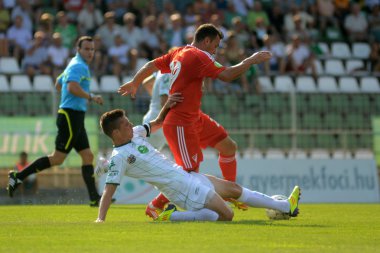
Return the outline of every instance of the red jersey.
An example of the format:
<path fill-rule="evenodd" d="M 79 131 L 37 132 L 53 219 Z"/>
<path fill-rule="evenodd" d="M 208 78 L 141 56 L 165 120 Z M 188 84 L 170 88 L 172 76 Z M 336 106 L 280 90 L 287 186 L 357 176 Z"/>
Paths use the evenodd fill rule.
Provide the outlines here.
<path fill-rule="evenodd" d="M 203 78 L 208 77 L 215 79 L 225 68 L 214 60 L 210 54 L 191 45 L 187 45 L 171 52 L 154 60 L 155 65 L 163 73 L 171 73 L 170 86 L 170 94 L 178 92 L 181 93 L 184 98 L 183 102 L 178 104 L 173 108 L 169 112 L 165 119 L 165 124 L 184 125 L 188 125 L 198 120 L 200 111 L 202 92 Z"/>

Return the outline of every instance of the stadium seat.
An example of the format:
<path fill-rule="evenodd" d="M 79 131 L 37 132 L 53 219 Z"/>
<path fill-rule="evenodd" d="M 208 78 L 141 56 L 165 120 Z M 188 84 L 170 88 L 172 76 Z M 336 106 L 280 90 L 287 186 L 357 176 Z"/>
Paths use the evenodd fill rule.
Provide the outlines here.
<path fill-rule="evenodd" d="M 264 76 L 260 76 L 259 78 L 258 76 L 258 79 L 262 92 L 271 92 L 273 91 L 273 87 L 272 82 L 269 77 Z"/>
<path fill-rule="evenodd" d="M 315 60 L 314 63 L 316 68 L 316 72 L 319 76 L 320 75 L 324 74 L 324 69 L 321 61 L 319 60 Z M 311 73 L 311 69 L 309 68 L 307 71 L 308 75 L 309 74 Z"/>
<path fill-rule="evenodd" d="M 351 57 L 351 52 L 348 44 L 343 42 L 333 42 L 331 46 L 331 53 L 332 57 L 344 59 L 347 59 Z"/>
<path fill-rule="evenodd" d="M 358 42 L 354 43 L 353 42 L 352 48 L 353 53 L 353 57 L 359 58 L 362 59 L 368 59 L 370 54 L 371 49 L 368 43 Z"/>
<path fill-rule="evenodd" d="M 340 92 L 347 93 L 358 93 L 360 92 L 357 80 L 353 77 L 340 77 L 339 80 L 339 88 Z"/>
<path fill-rule="evenodd" d="M 201 106 L 202 104 L 202 109 L 208 114 L 214 115 L 214 114 L 222 111 L 223 110 L 221 101 L 216 95 L 212 94 L 207 94 L 202 97 L 202 101 Z"/>
<path fill-rule="evenodd" d="M 318 88 L 319 92 L 326 93 L 335 93 L 339 92 L 335 78 L 332 77 L 322 76 L 318 78 Z"/>
<path fill-rule="evenodd" d="M 259 149 L 255 148 L 248 148 L 244 150 L 243 155 L 243 159 L 263 159 L 264 157 L 262 153 Z"/>
<path fill-rule="evenodd" d="M 266 151 L 266 155 L 265 158 L 268 159 L 285 159 L 286 157 L 284 153 L 281 149 L 277 149 L 271 148 Z"/>
<path fill-rule="evenodd" d="M 320 115 L 317 113 L 308 113 L 304 115 L 301 122 L 301 128 L 308 129 L 321 129 L 322 127 L 322 121 Z"/>
<path fill-rule="evenodd" d="M 278 112 L 289 111 L 290 109 L 290 105 L 288 100 L 288 96 L 278 93 L 271 93 L 273 94 L 268 94 L 266 97 L 266 107 L 265 109 L 272 112 Z"/>
<path fill-rule="evenodd" d="M 100 78 L 100 90 L 104 92 L 117 92 L 117 91 L 120 86 L 120 81 L 118 77 L 113 75 L 105 75 Z"/>
<path fill-rule="evenodd" d="M 324 42 L 318 42 L 318 45 L 321 49 L 324 55 L 325 56 L 331 55 L 330 54 L 330 50 L 328 44 Z"/>
<path fill-rule="evenodd" d="M 7 92 L 11 91 L 10 90 L 9 84 L 7 79 L 5 75 L 0 75 L 0 93 Z"/>
<path fill-rule="evenodd" d="M 204 158 L 209 159 L 217 159 L 218 157 L 218 155 L 215 149 L 211 148 L 208 147 L 208 148 L 202 150 L 203 156 Z"/>
<path fill-rule="evenodd" d="M 340 114 L 331 112 L 329 112 L 325 115 L 324 120 L 324 128 L 331 129 L 341 129 L 343 125 L 343 120 Z"/>
<path fill-rule="evenodd" d="M 277 115 L 272 113 L 261 113 L 258 118 L 260 128 L 265 129 L 279 129 L 280 127 L 279 119 Z"/>
<path fill-rule="evenodd" d="M 257 129 L 259 125 L 257 117 L 251 113 L 239 113 L 239 124 L 240 128 L 247 129 Z"/>
<path fill-rule="evenodd" d="M 347 72 L 346 71 L 344 67 L 343 62 L 340 60 L 334 60 L 330 59 L 325 61 L 325 74 L 332 75 L 343 75 Z"/>
<path fill-rule="evenodd" d="M 375 77 L 362 77 L 360 81 L 361 92 L 366 93 L 380 93 L 380 88 L 378 79 Z"/>
<path fill-rule="evenodd" d="M 288 134 L 273 134 L 272 137 L 273 142 L 273 146 L 274 148 L 285 149 L 290 147 L 292 143 L 291 138 L 292 137 Z"/>
<path fill-rule="evenodd" d="M 332 158 L 335 159 L 350 159 L 351 157 L 351 156 L 350 152 L 349 152 L 345 150 L 338 149 L 334 149 L 332 154 Z"/>
<path fill-rule="evenodd" d="M 53 91 L 53 81 L 50 75 L 38 75 L 34 77 L 33 83 L 33 87 L 34 91 L 43 92 L 49 92 Z"/>
<path fill-rule="evenodd" d="M 329 159 L 330 157 L 328 150 L 322 149 L 314 149 L 312 150 L 311 150 L 310 154 L 310 158 L 313 159 Z"/>
<path fill-rule="evenodd" d="M 289 155 L 289 159 L 308 159 L 307 154 L 304 150 L 300 149 L 298 149 L 292 150 L 294 149 L 290 150 Z"/>
<path fill-rule="evenodd" d="M 315 147 L 316 145 L 316 143 L 315 136 L 308 134 L 307 135 L 303 134 L 299 134 L 298 136 L 297 134 L 297 147 L 301 149 L 311 149 Z"/>
<path fill-rule="evenodd" d="M 279 92 L 290 92 L 294 90 L 294 84 L 292 78 L 289 76 L 277 76 L 275 77 L 274 86 L 274 91 Z"/>
<path fill-rule="evenodd" d="M 28 76 L 26 75 L 12 75 L 11 78 L 10 85 L 11 91 L 22 92 L 28 92 L 32 91 L 32 85 L 30 80 Z"/>
<path fill-rule="evenodd" d="M 296 79 L 296 83 L 295 88 L 296 86 L 296 92 L 308 93 L 312 93 L 317 92 L 315 80 L 310 76 L 298 76 Z"/>
<path fill-rule="evenodd" d="M 133 79 L 133 76 L 123 76 L 122 80 L 122 84 L 126 83 L 127 82 L 128 82 Z"/>
<path fill-rule="evenodd" d="M 90 91 L 93 92 L 98 92 L 100 91 L 97 77 L 93 76 L 91 78 L 90 87 Z"/>
<path fill-rule="evenodd" d="M 346 65 L 346 73 L 349 74 L 350 74 L 355 71 L 363 71 L 364 66 L 364 62 L 361 60 L 347 60 Z"/>
<path fill-rule="evenodd" d="M 329 111 L 335 112 L 338 113 L 345 113 L 349 112 L 350 108 L 349 103 L 350 103 L 349 98 L 349 94 L 341 94 L 337 93 L 337 94 L 330 95 Z"/>
<path fill-rule="evenodd" d="M 326 112 L 328 109 L 328 96 L 327 96 L 324 94 L 315 94 L 309 97 L 309 101 L 307 109 L 313 112 L 320 114 Z M 307 112 L 306 110 L 305 112 Z"/>
<path fill-rule="evenodd" d="M 357 150 L 356 150 L 354 155 L 355 157 L 355 159 L 374 159 L 374 155 L 372 150 L 368 149 L 359 149 Z"/>
<path fill-rule="evenodd" d="M 0 57 L 0 73 L 9 74 L 19 74 L 21 71 L 17 61 L 16 58 L 10 57 Z"/>
<path fill-rule="evenodd" d="M 139 58 L 137 59 L 136 68 L 135 70 L 136 72 L 144 66 L 148 61 L 146 58 Z"/>

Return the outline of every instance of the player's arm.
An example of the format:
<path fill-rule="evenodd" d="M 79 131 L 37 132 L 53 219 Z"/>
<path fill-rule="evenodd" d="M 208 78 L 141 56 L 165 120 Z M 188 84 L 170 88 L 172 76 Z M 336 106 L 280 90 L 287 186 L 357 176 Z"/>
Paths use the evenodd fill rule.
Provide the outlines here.
<path fill-rule="evenodd" d="M 118 92 L 120 94 L 123 96 L 131 95 L 131 98 L 134 98 L 140 83 L 141 83 L 145 80 L 144 79 L 153 74 L 153 72 L 160 70 L 156 67 L 154 61 L 150 61 L 144 65 L 136 74 L 132 80 L 123 84 L 123 85 L 119 87 Z"/>
<path fill-rule="evenodd" d="M 263 62 L 268 61 L 271 57 L 272 55 L 270 51 L 260 51 L 251 55 L 250 57 L 246 58 L 242 61 L 234 66 L 228 67 L 220 73 L 217 77 L 219 79 L 226 82 L 229 82 L 235 79 L 248 70 L 251 65 L 255 64 L 259 64 Z"/>
<path fill-rule="evenodd" d="M 147 91 L 150 96 L 152 96 L 152 92 L 155 79 L 154 75 L 151 75 L 145 79 L 144 80 L 142 83 L 142 85 L 146 91 Z"/>
<path fill-rule="evenodd" d="M 112 197 L 116 190 L 118 185 L 116 184 L 106 184 L 105 189 L 104 189 L 100 203 L 99 211 L 97 220 L 94 222 L 101 223 L 99 222 L 104 222 L 107 214 L 107 212 L 110 206 L 112 201 Z"/>
<path fill-rule="evenodd" d="M 87 92 L 83 90 L 79 83 L 73 81 L 69 81 L 68 84 L 68 88 L 67 88 L 70 93 L 78 97 L 84 98 L 90 101 L 94 101 L 98 104 L 103 104 L 103 100 L 101 96 L 100 95 L 96 95 L 91 93 L 87 93 Z"/>
<path fill-rule="evenodd" d="M 183 102 L 184 97 L 180 94 L 182 93 L 174 93 L 170 95 L 169 95 L 166 102 L 162 108 L 158 116 L 153 120 L 149 123 L 151 128 L 151 134 L 160 128 L 161 128 L 165 118 L 170 109 L 174 107 L 177 103 L 179 103 Z"/>

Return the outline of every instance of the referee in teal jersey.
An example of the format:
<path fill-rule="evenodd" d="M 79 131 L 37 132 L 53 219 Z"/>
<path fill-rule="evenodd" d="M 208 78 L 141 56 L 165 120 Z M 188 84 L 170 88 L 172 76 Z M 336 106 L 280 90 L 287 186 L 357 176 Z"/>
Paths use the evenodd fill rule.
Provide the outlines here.
<path fill-rule="evenodd" d="M 84 124 L 88 101 L 103 105 L 103 100 L 101 96 L 90 93 L 90 76 L 89 66 L 94 56 L 94 43 L 92 37 L 84 36 L 77 40 L 77 54 L 70 62 L 62 74 L 57 78 L 56 85 L 56 89 L 61 92 L 61 99 L 56 122 L 58 130 L 55 143 L 55 150 L 51 155 L 40 157 L 20 172 L 10 171 L 8 175 L 9 179 L 7 190 L 10 197 L 12 197 L 14 192 L 17 187 L 24 179 L 30 175 L 54 166 L 62 164 L 73 147 L 82 158 L 82 175 L 88 190 L 90 198 L 90 206 L 98 206 L 100 198 L 95 185 L 93 164 L 94 156 L 90 148 L 88 138 Z"/>

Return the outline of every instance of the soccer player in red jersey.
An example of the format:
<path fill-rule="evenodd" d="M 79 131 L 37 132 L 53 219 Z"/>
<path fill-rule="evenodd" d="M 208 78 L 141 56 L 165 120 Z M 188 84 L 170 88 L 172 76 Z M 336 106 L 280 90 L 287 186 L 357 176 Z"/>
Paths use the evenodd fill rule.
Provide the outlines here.
<path fill-rule="evenodd" d="M 216 62 L 213 57 L 223 36 L 222 32 L 212 24 L 203 24 L 196 30 L 192 44 L 180 48 L 147 63 L 138 71 L 132 80 L 122 85 L 117 92 L 123 95 L 130 95 L 134 98 L 139 85 L 143 80 L 154 72 L 159 70 L 163 73 L 171 73 L 170 86 L 170 94 L 179 93 L 184 97 L 184 101 L 170 110 L 165 119 L 163 126 L 164 133 L 177 164 L 181 165 L 185 171 L 198 171 L 200 162 L 204 159 L 201 148 L 212 147 L 219 151 L 219 163 L 224 179 L 231 181 L 236 181 L 236 164 L 235 153 L 237 149 L 237 145 L 228 135 L 223 127 L 200 110 L 201 102 L 203 78 L 208 77 L 229 82 L 235 79 L 248 70 L 251 65 L 265 62 L 271 58 L 271 54 L 268 50 L 255 53 L 238 64 L 229 67 L 225 67 Z M 168 201 L 161 193 L 147 207 L 146 214 L 154 218 L 158 215 Z"/>

